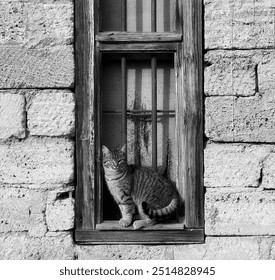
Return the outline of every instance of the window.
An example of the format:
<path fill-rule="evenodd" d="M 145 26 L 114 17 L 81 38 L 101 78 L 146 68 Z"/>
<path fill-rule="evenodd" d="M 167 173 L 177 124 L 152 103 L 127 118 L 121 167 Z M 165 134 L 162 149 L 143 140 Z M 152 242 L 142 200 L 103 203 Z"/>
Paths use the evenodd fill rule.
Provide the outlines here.
<path fill-rule="evenodd" d="M 98 1 L 84 0 L 75 2 L 76 38 L 76 165 L 77 175 L 76 198 L 76 223 L 75 238 L 77 242 L 85 244 L 116 243 L 148 243 L 152 244 L 199 243 L 204 242 L 203 189 L 203 54 L 202 0 L 104 0 Z M 101 169 L 101 145 L 104 144 L 112 148 L 127 142 L 128 150 L 128 161 L 144 165 L 150 165 L 153 169 L 168 173 L 168 177 L 176 181 L 178 190 L 184 199 L 185 215 L 184 219 L 139 230 L 119 227 L 117 222 L 118 216 L 116 208 L 105 189 Z M 147 148 L 148 154 L 141 150 Z"/>

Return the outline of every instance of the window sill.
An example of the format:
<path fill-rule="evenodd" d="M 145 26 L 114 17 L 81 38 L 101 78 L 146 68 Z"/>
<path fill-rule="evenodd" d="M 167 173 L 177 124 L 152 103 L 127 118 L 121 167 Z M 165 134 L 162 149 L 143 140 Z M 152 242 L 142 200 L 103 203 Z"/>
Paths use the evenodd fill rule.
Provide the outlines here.
<path fill-rule="evenodd" d="M 118 222 L 119 221 L 103 221 L 105 222 L 96 225 L 96 230 L 106 231 L 107 230 L 111 230 L 130 231 L 138 231 L 134 229 L 133 226 L 126 227 L 122 227 Z M 152 226 L 146 227 L 140 229 L 138 229 L 142 231 L 155 230 L 183 230 L 183 225 L 182 223 L 172 222 L 166 223 L 159 223 Z"/>
<path fill-rule="evenodd" d="M 76 229 L 75 234 L 75 239 L 76 243 L 85 245 L 114 244 L 150 244 L 154 245 L 181 244 L 199 244 L 204 243 L 204 229 L 161 229 L 163 230 L 149 228 L 145 230 L 121 229 L 119 230 L 109 229 L 104 225 L 105 229 L 103 230 Z"/>
<path fill-rule="evenodd" d="M 166 32 L 158 33 L 160 32 L 146 32 L 142 33 L 134 32 L 101 32 L 97 35 L 96 36 L 96 40 L 100 42 L 153 42 L 179 42 L 183 39 L 181 34 Z"/>

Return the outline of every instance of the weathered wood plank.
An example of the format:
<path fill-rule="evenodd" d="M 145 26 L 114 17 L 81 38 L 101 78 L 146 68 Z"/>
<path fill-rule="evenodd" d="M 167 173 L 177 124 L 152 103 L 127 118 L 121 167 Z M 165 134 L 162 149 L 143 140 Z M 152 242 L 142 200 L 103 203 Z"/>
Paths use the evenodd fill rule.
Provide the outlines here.
<path fill-rule="evenodd" d="M 149 43 L 145 44 L 139 43 L 128 43 L 114 44 L 106 43 L 102 44 L 100 43 L 99 47 L 102 52 L 106 52 L 125 53 L 150 53 L 154 52 L 154 53 L 175 52 L 177 49 L 177 43 L 164 43 L 160 44 L 156 43 Z"/>
<path fill-rule="evenodd" d="M 123 231 L 123 239 L 127 243 L 170 243 L 203 242 L 203 230 L 201 229 L 204 225 L 203 214 L 203 129 L 202 114 L 203 82 L 203 60 L 202 51 L 203 45 L 202 0 L 189 0 L 181 2 L 178 6 L 182 11 L 179 11 L 178 28 L 183 17 L 183 43 L 177 43 L 182 39 L 182 34 L 162 33 L 146 33 L 142 34 L 117 32 L 100 33 L 96 38 L 97 42 L 95 51 L 94 32 L 98 33 L 97 27 L 93 25 L 93 11 L 95 3 L 95 25 L 98 26 L 98 1 L 87 0 L 76 4 L 76 19 L 78 20 L 76 28 L 77 40 L 76 46 L 77 60 L 76 80 L 77 100 L 77 127 L 77 139 L 80 148 L 77 152 L 78 166 L 78 173 L 77 210 L 77 221 L 76 240 L 85 243 L 121 243 L 121 231 L 103 231 L 91 230 L 102 221 L 102 206 L 100 164 L 101 125 L 100 62 L 101 52 L 120 53 L 152 53 L 177 52 L 176 69 L 177 81 L 177 135 L 179 148 L 178 155 L 179 174 L 178 185 L 184 197 L 186 214 L 185 225 L 190 229 L 198 229 L 194 231 L 182 230 L 167 230 L 159 231 L 157 240 L 154 231 L 147 231 L 133 232 Z M 94 131 L 92 119 L 96 121 L 95 143 L 92 135 Z M 95 189 L 93 180 L 95 172 L 97 175 Z M 97 112 L 93 119 L 94 101 Z M 95 171 L 94 161 L 98 163 Z M 96 143 L 96 152 L 92 149 Z M 96 59 L 94 64 L 94 55 L 96 55 Z"/>
<path fill-rule="evenodd" d="M 200 228 L 204 226 L 203 179 L 203 17 L 202 12 L 203 4 L 203 0 L 187 0 L 182 1 L 183 9 L 183 43 L 182 50 L 179 51 L 179 59 L 177 63 L 179 79 L 177 93 L 177 114 L 176 118 L 178 149 L 178 157 L 179 175 L 178 182 L 179 186 L 184 188 L 183 194 L 185 202 L 185 224 L 187 228 Z"/>
<path fill-rule="evenodd" d="M 102 128 L 102 105 L 101 84 L 102 62 L 102 55 L 99 49 L 99 43 L 96 43 L 95 52 L 95 71 L 94 75 L 95 79 L 94 87 L 95 97 L 95 106 L 96 110 L 95 115 L 95 121 L 96 125 L 95 130 L 95 160 L 96 164 L 95 171 L 96 172 L 95 176 L 96 180 L 95 182 L 96 186 L 95 209 L 96 213 L 95 214 L 96 219 L 96 223 L 100 223 L 103 219 L 103 181 L 101 169 L 101 160 Z"/>
<path fill-rule="evenodd" d="M 101 32 L 103 33 L 99 33 L 96 37 L 96 40 L 100 42 L 110 42 L 114 43 L 121 42 L 171 42 L 177 42 L 181 41 L 183 35 L 179 34 L 166 32 L 148 32 L 144 33 L 126 32 Z"/>
<path fill-rule="evenodd" d="M 75 239 L 77 243 L 82 244 L 177 244 L 200 243 L 204 243 L 204 229 L 190 229 L 188 230 L 166 230 L 158 231 L 156 236 L 156 231 L 146 231 L 142 230 L 138 231 L 109 231 L 87 230 L 76 230 L 75 235 Z"/>
<path fill-rule="evenodd" d="M 153 230 L 183 230 L 183 224 L 181 223 L 171 222 L 167 223 L 159 223 L 155 225 L 139 229 L 144 231 Z M 118 221 L 104 221 L 103 223 L 99 224 L 97 224 L 96 229 L 99 230 L 111 230 L 130 231 L 137 231 L 132 227 L 127 227 L 123 228 L 119 223 Z"/>
<path fill-rule="evenodd" d="M 93 15 L 94 1 L 91 0 L 75 1 L 75 13 L 76 39 L 75 47 L 76 55 L 76 79 L 75 83 L 76 99 L 76 159 L 77 177 L 76 200 L 76 229 L 92 229 L 94 226 L 94 171 L 94 151 L 93 147 L 94 141 L 93 129 L 94 125 L 93 121 L 94 95 L 94 22 Z"/>

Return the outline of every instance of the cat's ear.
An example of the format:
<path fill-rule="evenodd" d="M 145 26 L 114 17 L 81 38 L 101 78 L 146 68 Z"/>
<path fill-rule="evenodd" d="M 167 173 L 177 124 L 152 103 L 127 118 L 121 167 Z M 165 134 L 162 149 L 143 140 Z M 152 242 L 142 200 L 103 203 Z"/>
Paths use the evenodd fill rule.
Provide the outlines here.
<path fill-rule="evenodd" d="M 124 153 L 125 154 L 126 154 L 126 150 L 127 148 L 125 143 L 120 150 L 120 152 Z"/>
<path fill-rule="evenodd" d="M 106 146 L 102 145 L 102 152 L 103 156 L 106 156 L 110 154 L 110 151 Z"/>

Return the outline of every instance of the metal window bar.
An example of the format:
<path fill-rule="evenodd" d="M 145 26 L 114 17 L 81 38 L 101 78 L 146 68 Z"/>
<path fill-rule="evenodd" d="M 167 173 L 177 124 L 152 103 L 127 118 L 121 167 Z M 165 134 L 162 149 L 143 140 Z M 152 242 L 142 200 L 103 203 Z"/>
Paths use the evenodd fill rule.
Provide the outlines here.
<path fill-rule="evenodd" d="M 156 32 L 156 0 L 151 0 L 151 30 L 152 32 Z"/>
<path fill-rule="evenodd" d="M 127 31 L 127 0 L 121 0 L 121 30 L 123 31 Z"/>
<path fill-rule="evenodd" d="M 157 60 L 155 56 L 153 55 L 151 59 L 151 69 L 152 75 L 151 73 L 152 81 L 152 166 L 153 170 L 157 171 Z M 156 0 L 151 0 L 151 30 L 152 32 L 156 32 Z"/>
<path fill-rule="evenodd" d="M 152 115 L 151 110 L 127 110 L 127 116 L 132 117 L 136 117 L 140 118 L 145 117 L 152 117 Z M 166 116 L 171 117 L 175 117 L 175 110 L 157 110 L 158 117 Z M 101 113 L 106 114 L 122 114 L 122 111 L 120 110 L 105 110 Z"/>
<path fill-rule="evenodd" d="M 127 67 L 126 56 L 122 54 L 121 61 L 121 77 L 122 87 L 121 89 L 122 99 L 122 145 L 127 145 Z M 122 31 L 126 31 L 127 29 L 127 0 L 121 0 L 121 27 Z"/>
<path fill-rule="evenodd" d="M 122 97 L 121 95 L 122 101 L 122 112 L 121 110 L 122 118 L 122 145 L 127 145 L 127 70 L 126 57 L 124 56 L 122 56 L 121 61 L 121 76 L 122 86 L 121 91 Z"/>
<path fill-rule="evenodd" d="M 153 170 L 157 171 L 157 61 L 156 57 L 153 56 L 151 60 L 152 82 L 152 166 Z"/>

